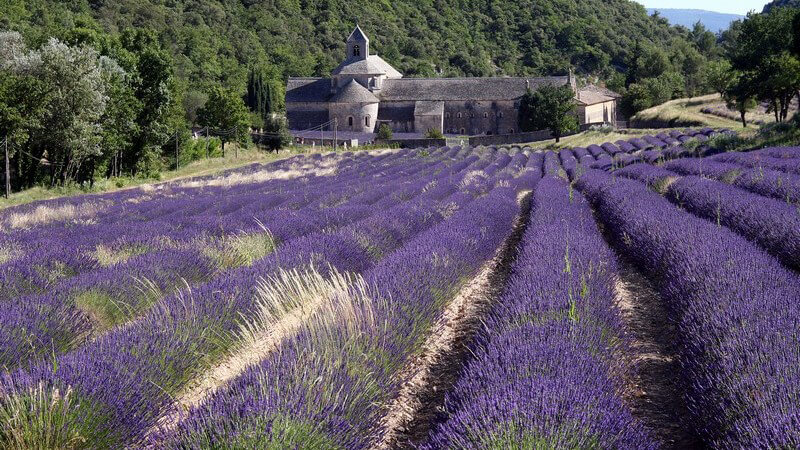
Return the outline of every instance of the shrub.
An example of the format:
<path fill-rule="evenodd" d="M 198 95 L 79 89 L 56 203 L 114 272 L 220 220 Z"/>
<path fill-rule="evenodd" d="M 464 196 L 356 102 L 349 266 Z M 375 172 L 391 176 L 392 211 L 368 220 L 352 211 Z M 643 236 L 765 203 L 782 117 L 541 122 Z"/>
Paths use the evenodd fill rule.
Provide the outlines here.
<path fill-rule="evenodd" d="M 430 128 L 426 133 L 425 137 L 429 139 L 442 139 L 445 137 L 444 136 L 440 130 L 434 128 Z"/>
<path fill-rule="evenodd" d="M 385 140 L 389 140 L 393 138 L 393 133 L 391 129 L 386 123 L 380 125 L 377 135 L 377 138 L 380 139 Z"/>

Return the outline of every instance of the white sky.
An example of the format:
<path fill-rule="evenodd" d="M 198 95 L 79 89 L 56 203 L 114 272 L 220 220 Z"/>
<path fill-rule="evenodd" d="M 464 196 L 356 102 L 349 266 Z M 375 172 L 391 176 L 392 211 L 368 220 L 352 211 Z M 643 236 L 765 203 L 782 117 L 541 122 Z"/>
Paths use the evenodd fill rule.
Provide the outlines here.
<path fill-rule="evenodd" d="M 667 8 L 690 9 L 699 9 L 725 13 L 739 14 L 743 15 L 752 9 L 759 13 L 769 1 L 763 0 L 636 0 L 640 3 L 649 8 Z"/>

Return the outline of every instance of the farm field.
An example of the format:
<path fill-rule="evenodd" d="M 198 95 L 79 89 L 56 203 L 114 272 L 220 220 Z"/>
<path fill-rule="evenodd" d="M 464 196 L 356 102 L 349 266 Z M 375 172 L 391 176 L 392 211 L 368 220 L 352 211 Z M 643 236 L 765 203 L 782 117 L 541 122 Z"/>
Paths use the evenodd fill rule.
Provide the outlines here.
<path fill-rule="evenodd" d="M 703 143 L 730 130 L 705 128 L 657 133 L 596 145 L 545 151 L 524 147 L 443 148 L 302 155 L 207 175 L 101 194 L 40 201 L 0 210 L 0 448 L 623 448 L 796 448 L 800 441 L 800 148 L 772 148 L 743 153 L 719 153 Z"/>

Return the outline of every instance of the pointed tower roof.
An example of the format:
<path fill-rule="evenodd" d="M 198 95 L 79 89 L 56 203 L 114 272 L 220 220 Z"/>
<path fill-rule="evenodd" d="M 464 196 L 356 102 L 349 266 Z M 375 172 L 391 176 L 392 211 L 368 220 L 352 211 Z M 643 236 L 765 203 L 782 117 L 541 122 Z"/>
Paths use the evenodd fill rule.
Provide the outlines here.
<path fill-rule="evenodd" d="M 350 41 L 356 41 L 367 42 L 370 40 L 369 39 L 363 31 L 358 24 L 357 24 L 354 30 L 352 31 L 347 40 Z"/>

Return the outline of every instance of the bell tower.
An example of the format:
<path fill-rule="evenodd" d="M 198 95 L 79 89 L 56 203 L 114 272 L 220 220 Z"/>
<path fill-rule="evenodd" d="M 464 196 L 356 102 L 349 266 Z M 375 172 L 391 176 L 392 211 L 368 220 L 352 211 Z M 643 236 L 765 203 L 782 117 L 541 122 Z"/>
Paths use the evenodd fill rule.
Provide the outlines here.
<path fill-rule="evenodd" d="M 347 60 L 353 61 L 364 60 L 369 57 L 369 40 L 360 27 L 357 25 L 347 40 Z"/>

